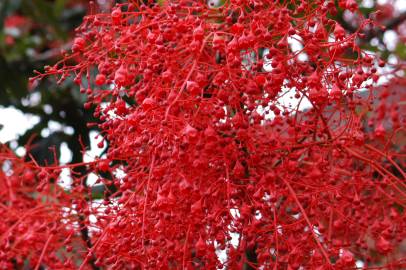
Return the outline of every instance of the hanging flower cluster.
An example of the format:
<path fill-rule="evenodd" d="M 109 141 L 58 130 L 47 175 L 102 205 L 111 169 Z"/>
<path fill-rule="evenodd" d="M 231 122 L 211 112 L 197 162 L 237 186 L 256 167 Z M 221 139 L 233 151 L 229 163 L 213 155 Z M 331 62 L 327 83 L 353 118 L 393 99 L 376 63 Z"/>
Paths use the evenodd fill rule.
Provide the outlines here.
<path fill-rule="evenodd" d="M 81 194 L 75 195 L 74 192 L 68 193 L 56 184 L 61 168 L 40 168 L 36 163 L 28 163 L 18 158 L 4 146 L 0 146 L 0 153 L 0 188 L 1 204 L 0 213 L 2 217 L 0 224 L 0 269 L 20 269 L 23 265 L 27 265 L 27 259 L 32 269 L 40 269 L 41 266 L 45 265 L 54 269 L 75 269 L 73 261 L 81 260 L 82 254 L 72 254 L 74 244 L 81 247 L 82 240 L 79 233 L 80 229 L 77 213 L 80 209 L 80 205 L 73 206 L 72 203 L 81 201 Z"/>
<path fill-rule="evenodd" d="M 401 152 L 406 149 L 394 139 L 404 134 L 402 107 L 394 103 L 390 87 L 373 88 L 379 78 L 378 69 L 386 65 L 383 61 L 359 48 L 356 40 L 362 37 L 362 29 L 374 23 L 365 18 L 356 33 L 347 33 L 340 23 L 330 18 L 337 13 L 337 8 L 357 13 L 357 1 L 329 1 L 325 0 L 299 1 L 231 0 L 219 5 L 204 1 L 179 0 L 147 5 L 135 0 L 116 5 L 110 13 L 94 13 L 85 17 L 72 44 L 72 53 L 66 54 L 63 60 L 32 79 L 54 76 L 61 82 L 72 77 L 89 99 L 84 108 L 93 107 L 98 126 L 109 145 L 106 157 L 87 165 L 87 170 L 99 175 L 98 182 L 115 187 L 115 191 L 105 190 L 104 199 L 95 206 L 88 189 L 78 183 L 71 191 L 79 198 L 68 203 L 63 200 L 40 202 L 34 198 L 38 206 L 24 212 L 45 228 L 25 227 L 19 216 L 2 233 L 14 253 L 29 229 L 38 246 L 43 246 L 40 256 L 33 251 L 26 255 L 33 262 L 38 259 L 53 270 L 64 241 L 60 237 L 68 235 L 78 236 L 81 226 L 63 216 L 64 211 L 77 211 L 96 220 L 91 223 L 91 244 L 87 248 L 71 245 L 70 263 L 80 256 L 79 265 L 66 264 L 66 268 L 159 269 L 289 269 L 353 269 L 361 264 L 367 269 L 400 269 L 406 266 L 406 261 L 400 250 L 402 241 L 406 236 L 406 185 Z M 54 227 L 50 228 L 41 218 L 40 209 L 47 205 L 57 212 L 46 212 Z M 63 194 L 55 188 L 49 195 L 54 200 Z M 22 173 L 13 170 L 14 175 L 5 179 L 20 179 Z M 1 259 L 16 258 L 13 253 Z M 85 181 L 82 177 L 73 180 L 79 183 Z"/>

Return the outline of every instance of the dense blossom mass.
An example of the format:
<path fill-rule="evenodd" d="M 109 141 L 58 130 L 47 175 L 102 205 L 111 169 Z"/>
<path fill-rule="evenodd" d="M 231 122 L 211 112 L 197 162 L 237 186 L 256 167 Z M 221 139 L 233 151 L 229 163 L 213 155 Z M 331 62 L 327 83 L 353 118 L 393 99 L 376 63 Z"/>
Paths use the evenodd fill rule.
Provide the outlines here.
<path fill-rule="evenodd" d="M 85 108 L 94 109 L 95 123 L 101 130 L 100 147 L 108 144 L 106 156 L 90 163 L 67 166 L 73 179 L 72 188 L 67 191 L 55 184 L 63 167 L 42 167 L 16 159 L 5 148 L 1 157 L 10 169 L 1 175 L 1 193 L 8 203 L 1 203 L 0 266 L 5 268 L 29 263 L 32 268 L 61 269 L 320 269 L 402 269 L 406 264 L 402 242 L 406 236 L 406 188 L 404 167 L 404 117 L 399 99 L 406 84 L 404 79 L 395 77 L 378 87 L 379 70 L 386 65 L 377 55 L 361 50 L 357 44 L 365 29 L 376 26 L 372 19 L 362 18 L 355 0 L 330 0 L 296 1 L 235 0 L 214 2 L 179 0 L 147 4 L 136 1 L 116 5 L 110 13 L 98 13 L 96 5 L 79 27 L 70 52 L 65 53 L 63 60 L 37 74 L 30 82 L 54 76 L 60 82 L 74 79 L 88 99 Z M 357 15 L 359 29 L 350 34 L 333 17 L 344 10 Z M 97 183 L 105 187 L 101 198 L 95 198 L 91 188 L 83 184 L 90 172 L 98 175 Z M 84 223 L 89 231 L 89 239 L 79 238 Z M 80 174 L 77 167 L 87 172 Z"/>

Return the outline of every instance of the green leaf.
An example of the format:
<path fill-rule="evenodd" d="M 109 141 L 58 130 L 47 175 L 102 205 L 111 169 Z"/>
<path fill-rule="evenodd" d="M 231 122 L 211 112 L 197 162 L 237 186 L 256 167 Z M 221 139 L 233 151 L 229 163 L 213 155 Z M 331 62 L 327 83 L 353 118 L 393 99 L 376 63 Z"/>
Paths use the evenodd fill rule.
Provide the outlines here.
<path fill-rule="evenodd" d="M 26 88 L 27 84 L 21 76 L 18 69 L 10 65 L 4 57 L 0 53 L 0 100 L 3 105 L 10 105 L 10 102 L 15 102 L 26 94 Z"/>
<path fill-rule="evenodd" d="M 369 43 L 363 43 L 361 46 L 362 49 L 374 52 L 377 52 L 378 51 L 378 47 L 376 46 L 374 46 Z"/>
<path fill-rule="evenodd" d="M 60 24 L 58 17 L 54 14 L 54 4 L 43 0 L 23 0 L 22 6 L 22 10 L 34 20 L 45 25 L 49 25 L 53 31 L 57 38 L 66 39 L 66 33 L 61 29 Z"/>
<path fill-rule="evenodd" d="M 56 17 L 60 17 L 60 15 L 61 15 L 65 8 L 65 6 L 67 1 L 65 0 L 56 0 L 54 6 L 54 14 Z"/>
<path fill-rule="evenodd" d="M 402 60 L 406 60 L 406 45 L 403 43 L 399 42 L 396 47 L 395 50 L 396 55 L 402 59 Z"/>
<path fill-rule="evenodd" d="M 2 2 L 0 2 L 0 28 L 1 32 L 3 30 L 5 17 L 7 16 L 7 12 L 9 4 L 9 2 L 10 1 L 6 0 Z"/>
<path fill-rule="evenodd" d="M 157 1 L 160 6 L 163 6 L 166 0 L 159 0 Z"/>

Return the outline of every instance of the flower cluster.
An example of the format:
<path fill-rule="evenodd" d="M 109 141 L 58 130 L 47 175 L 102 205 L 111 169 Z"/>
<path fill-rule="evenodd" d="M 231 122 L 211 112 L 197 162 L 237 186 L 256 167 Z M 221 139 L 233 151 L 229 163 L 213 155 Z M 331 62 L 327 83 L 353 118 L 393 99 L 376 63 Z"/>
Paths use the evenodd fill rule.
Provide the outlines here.
<path fill-rule="evenodd" d="M 55 269 L 75 269 L 73 262 L 82 259 L 82 254 L 72 254 L 73 246 L 82 247 L 82 239 L 80 238 L 77 213 L 79 207 L 72 206 L 72 202 L 80 201 L 81 193 L 76 196 L 73 192 L 69 194 L 55 183 L 61 168 L 57 167 L 40 168 L 36 163 L 28 163 L 17 157 L 5 147 L 1 145 L 0 152 L 0 165 L 4 169 L 0 171 L 0 186 L 1 204 L 0 213 L 2 217 L 0 224 L 0 269 L 16 269 L 27 264 L 27 259 L 32 269 L 39 269 L 43 264 Z"/>
<path fill-rule="evenodd" d="M 348 33 L 332 16 L 340 9 L 355 13 L 358 9 L 356 1 L 332 1 L 328 0 L 300 1 L 231 0 L 218 5 L 204 1 L 179 0 L 153 4 L 142 4 L 140 0 L 116 5 L 110 13 L 93 13 L 85 17 L 73 43 L 71 54 L 66 54 L 63 60 L 31 80 L 55 75 L 60 82 L 72 78 L 88 98 L 85 108 L 93 108 L 102 135 L 109 145 L 106 158 L 87 165 L 88 171 L 99 174 L 99 182 L 115 187 L 116 191 L 105 190 L 103 201 L 95 208 L 84 185 L 76 185 L 71 194 L 84 194 L 69 206 L 58 201 L 54 208 L 60 212 L 51 216 L 59 236 L 68 234 L 62 224 L 63 209 L 73 209 L 96 219 L 92 224 L 92 244 L 85 252 L 74 245 L 70 256 L 81 256 L 79 269 L 95 266 L 116 269 L 303 269 L 353 269 L 362 263 L 366 269 L 400 269 L 406 262 L 401 255 L 400 244 L 406 235 L 406 187 L 401 152 L 405 147 L 394 142 L 404 131 L 400 105 L 394 105 L 390 86 L 375 88 L 383 61 L 359 48 L 356 40 L 362 37 L 362 29 L 374 23 L 365 18 L 356 32 Z M 53 229 L 43 229 L 36 237 L 35 245 L 44 245 L 43 263 L 52 267 L 52 258 L 62 247 L 49 244 Z M 25 234 L 12 227 L 8 227 L 17 238 Z M 17 251 L 18 241 L 10 244 Z M 26 215 L 40 215 L 27 211 Z"/>

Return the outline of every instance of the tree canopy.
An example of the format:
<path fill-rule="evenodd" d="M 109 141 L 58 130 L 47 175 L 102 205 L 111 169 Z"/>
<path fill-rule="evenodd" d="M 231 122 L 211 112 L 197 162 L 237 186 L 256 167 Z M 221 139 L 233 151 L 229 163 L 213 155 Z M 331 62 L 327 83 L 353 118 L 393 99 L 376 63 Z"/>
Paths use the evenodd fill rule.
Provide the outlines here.
<path fill-rule="evenodd" d="M 405 222 L 406 188 L 404 167 L 405 133 L 405 13 L 396 9 L 396 3 L 359 3 L 354 0 L 265 1 L 249 0 L 212 1 L 118 1 L 114 4 L 104 1 L 21 1 L 2 1 L 0 8 L 3 26 L 0 60 L 2 70 L 0 103 L 37 116 L 41 119 L 15 142 L 1 146 L 0 192 L 3 220 L 0 224 L 0 267 L 44 269 L 394 269 L 405 267 Z M 84 154 L 94 140 L 103 152 L 91 161 L 84 160 Z M 61 165 L 59 149 L 64 141 L 72 153 L 71 162 Z M 20 146 L 26 147 L 23 156 L 17 156 L 12 150 Z M 58 123 L 59 130 L 47 133 L 50 123 Z M 99 132 L 96 138 L 89 137 L 91 129 Z M 68 178 L 71 183 L 68 187 L 59 184 Z"/>

